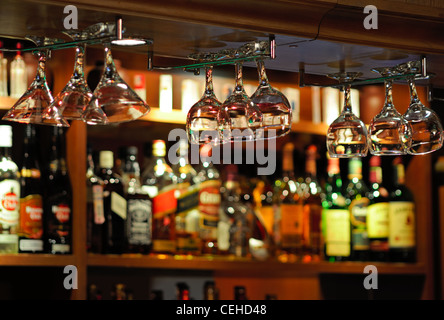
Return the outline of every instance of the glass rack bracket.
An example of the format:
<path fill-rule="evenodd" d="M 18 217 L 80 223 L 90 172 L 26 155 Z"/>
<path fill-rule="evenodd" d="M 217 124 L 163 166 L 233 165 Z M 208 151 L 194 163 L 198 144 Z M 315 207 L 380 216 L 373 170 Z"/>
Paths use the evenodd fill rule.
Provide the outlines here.
<path fill-rule="evenodd" d="M 317 82 L 306 82 L 307 75 L 303 65 L 300 66 L 299 73 L 299 87 L 311 86 L 324 87 L 341 88 L 347 85 L 356 86 L 382 83 L 386 80 L 393 79 L 391 80 L 403 80 L 408 78 L 412 78 L 415 80 L 427 80 L 432 78 L 436 75 L 427 71 L 427 61 L 424 56 L 421 60 L 411 61 L 394 66 L 393 69 L 397 69 L 398 73 L 394 75 L 363 79 L 361 78 L 348 82 L 337 82 L 333 83 L 331 79 L 326 76 L 321 76 L 317 77 Z"/>

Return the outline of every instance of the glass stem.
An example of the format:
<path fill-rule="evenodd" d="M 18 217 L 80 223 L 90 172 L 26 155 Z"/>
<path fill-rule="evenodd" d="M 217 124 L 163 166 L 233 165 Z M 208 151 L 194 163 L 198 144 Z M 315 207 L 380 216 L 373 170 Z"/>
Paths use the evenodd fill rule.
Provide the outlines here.
<path fill-rule="evenodd" d="M 85 45 L 80 45 L 76 47 L 75 64 L 74 68 L 73 77 L 76 79 L 80 79 L 84 77 L 84 67 L 83 69 L 84 63 Z"/>
<path fill-rule="evenodd" d="M 257 66 L 259 75 L 260 83 L 261 86 L 267 86 L 268 84 L 268 79 L 266 74 L 265 65 L 263 60 L 257 60 Z"/>
<path fill-rule="evenodd" d="M 46 67 L 46 63 L 48 52 L 47 50 L 43 50 L 38 52 L 39 58 L 38 66 L 37 69 L 37 73 L 35 79 L 37 82 L 42 83 L 46 81 L 46 75 L 45 71 Z"/>
<path fill-rule="evenodd" d="M 342 113 L 352 113 L 351 96 L 351 85 L 348 84 L 344 86 L 344 104 L 343 108 Z"/>
<path fill-rule="evenodd" d="M 210 96 L 214 94 L 213 83 L 212 72 L 213 74 L 213 66 L 207 66 L 205 69 L 206 75 L 205 90 L 205 94 L 206 96 Z"/>
<path fill-rule="evenodd" d="M 415 84 L 413 79 L 412 78 L 408 78 L 409 89 L 411 98 L 411 104 L 421 103 L 420 102 L 420 100 L 419 100 Z"/>
<path fill-rule="evenodd" d="M 111 52 L 110 46 L 111 45 L 107 44 L 105 46 L 105 63 L 104 76 L 109 79 L 114 78 L 117 74 L 116 69 Z"/>
<path fill-rule="evenodd" d="M 235 84 L 235 91 L 239 92 L 243 92 L 244 91 L 243 82 L 242 66 L 242 62 L 236 62 L 235 65 L 235 71 L 236 75 Z"/>
<path fill-rule="evenodd" d="M 393 81 L 391 80 L 386 80 L 385 83 L 385 103 L 384 108 L 387 109 L 392 109 L 394 108 L 392 92 L 392 85 Z"/>

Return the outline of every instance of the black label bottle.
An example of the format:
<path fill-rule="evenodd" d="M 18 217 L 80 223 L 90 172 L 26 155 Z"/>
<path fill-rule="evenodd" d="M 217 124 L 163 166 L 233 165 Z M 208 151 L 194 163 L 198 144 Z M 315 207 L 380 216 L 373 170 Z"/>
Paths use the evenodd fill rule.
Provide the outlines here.
<path fill-rule="evenodd" d="M 389 253 L 390 261 L 395 262 L 405 262 L 412 263 L 416 262 L 416 211 L 413 193 L 405 185 L 405 169 L 401 157 L 396 157 L 393 162 L 394 176 L 394 188 L 390 191 L 389 214 Z"/>
<path fill-rule="evenodd" d="M 113 152 L 111 151 L 105 150 L 100 152 L 99 157 L 99 164 L 100 170 L 98 174 L 104 183 L 103 197 L 105 221 L 102 245 L 103 245 L 103 253 L 120 254 L 124 252 L 125 242 L 125 222 L 127 214 L 127 204 L 124 195 L 124 188 L 121 181 L 121 177 L 113 172 L 114 163 Z"/>
<path fill-rule="evenodd" d="M 19 252 L 24 253 L 44 253 L 43 214 L 43 186 L 41 182 L 41 173 L 37 159 L 35 144 L 35 136 L 36 132 L 35 128 L 31 123 L 25 126 L 24 149 L 24 155 L 22 167 L 20 173 L 21 190 L 20 209 L 19 247 Z"/>
<path fill-rule="evenodd" d="M 144 193 L 141 188 L 140 175 L 140 167 L 137 158 L 138 152 L 137 147 L 131 146 L 126 148 L 125 157 L 122 166 L 122 179 L 125 190 L 127 205 L 126 232 L 126 252 L 146 254 L 150 252 L 152 244 L 152 202 L 147 193 Z"/>
<path fill-rule="evenodd" d="M 369 243 L 367 229 L 367 209 L 370 201 L 367 197 L 369 190 L 362 178 L 362 162 L 360 158 L 353 158 L 349 160 L 349 172 L 348 177 L 349 181 L 346 190 L 346 202 L 350 212 L 352 240 L 352 255 L 351 259 L 355 261 L 367 261 L 369 258 Z"/>
<path fill-rule="evenodd" d="M 65 135 L 62 128 L 54 127 L 52 135 L 52 140 L 48 173 L 46 181 L 47 191 L 44 201 L 44 218 L 45 240 L 45 252 L 55 254 L 70 254 L 72 251 L 72 192 L 70 180 L 67 169 L 65 154 Z"/>
<path fill-rule="evenodd" d="M 87 171 L 86 175 L 87 195 L 87 251 L 94 253 L 103 253 L 103 245 L 102 245 L 105 222 L 103 195 L 104 182 L 95 172 L 95 166 L 91 147 L 88 147 L 87 152 Z"/>
<path fill-rule="evenodd" d="M 19 209 L 20 189 L 19 170 L 16 164 L 10 157 L 10 149 L 12 146 L 12 127 L 7 125 L 1 125 L 0 128 L 0 253 L 18 253 L 18 235 L 17 235 L 19 224 Z"/>
<path fill-rule="evenodd" d="M 325 197 L 323 201 L 322 222 L 322 230 L 324 241 L 324 259 L 331 262 L 336 261 L 345 261 L 350 260 L 351 252 L 351 235 L 350 214 L 348 210 L 342 188 L 342 181 L 340 173 L 340 162 L 339 158 L 328 158 L 328 176 L 325 188 Z"/>
<path fill-rule="evenodd" d="M 383 181 L 381 163 L 381 158 L 378 156 L 372 156 L 369 162 L 370 166 L 369 173 L 370 191 L 368 197 L 371 200 L 367 210 L 367 226 L 370 251 L 370 260 L 375 261 L 388 261 L 389 253 L 389 247 L 388 243 L 389 229 L 388 221 L 389 211 L 389 204 L 388 200 L 389 194 L 387 190 L 382 183 Z"/>

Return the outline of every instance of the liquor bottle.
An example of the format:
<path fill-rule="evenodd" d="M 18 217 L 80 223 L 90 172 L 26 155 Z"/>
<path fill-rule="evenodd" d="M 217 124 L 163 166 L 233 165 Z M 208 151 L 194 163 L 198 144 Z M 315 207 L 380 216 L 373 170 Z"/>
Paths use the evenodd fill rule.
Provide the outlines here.
<path fill-rule="evenodd" d="M 201 254 L 217 255 L 218 251 L 217 233 L 219 218 L 219 212 L 221 204 L 221 196 L 220 191 L 221 187 L 221 183 L 219 171 L 214 167 L 211 160 L 212 152 L 210 144 L 201 146 L 200 152 L 201 160 L 202 160 L 200 169 L 198 173 L 199 185 L 198 206 L 200 217 L 199 222 L 201 245 Z"/>
<path fill-rule="evenodd" d="M 103 180 L 104 184 L 103 197 L 105 221 L 103 239 L 103 253 L 119 254 L 124 252 L 125 236 L 125 222 L 127 214 L 127 205 L 124 193 L 123 183 L 120 176 L 113 172 L 114 162 L 113 152 L 108 150 L 100 151 L 99 158 L 99 166 L 100 170 L 98 176 Z"/>
<path fill-rule="evenodd" d="M 340 162 L 339 158 L 329 158 L 327 154 L 328 162 L 328 169 L 327 167 L 328 176 L 325 188 L 325 197 L 322 203 L 323 207 L 322 216 L 322 225 L 324 240 L 324 257 L 326 261 L 346 261 L 350 259 L 351 253 L 351 235 L 350 214 L 348 210 L 342 188 L 342 181 L 340 173 Z"/>
<path fill-rule="evenodd" d="M 136 147 L 132 146 L 127 148 L 125 154 L 125 159 L 122 166 L 122 182 L 124 186 L 124 190 L 127 203 L 126 230 L 126 252 L 133 253 L 139 253 L 146 254 L 150 252 L 152 244 L 152 202 L 147 193 L 142 191 L 140 177 L 140 167 L 137 158 L 138 151 Z"/>
<path fill-rule="evenodd" d="M 369 176 L 370 190 L 368 196 L 370 202 L 367 211 L 367 226 L 370 251 L 370 255 L 369 259 L 373 261 L 388 261 L 389 253 L 388 239 L 389 233 L 388 217 L 389 213 L 389 194 L 387 190 L 383 185 L 383 181 L 381 163 L 381 158 L 378 156 L 371 156 L 369 163 Z"/>
<path fill-rule="evenodd" d="M 187 283 L 183 282 L 180 282 L 176 284 L 176 299 L 179 300 L 190 300 L 190 289 Z"/>
<path fill-rule="evenodd" d="M 180 254 L 200 255 L 201 245 L 199 235 L 199 220 L 200 216 L 199 211 L 199 183 L 196 170 L 189 164 L 188 157 L 188 140 L 182 138 L 179 142 L 177 163 L 172 166 L 173 172 L 177 179 L 176 191 L 177 205 L 175 217 L 176 239 L 176 252 Z"/>
<path fill-rule="evenodd" d="M 7 73 L 8 75 L 7 64 L 7 59 L 5 58 L 1 49 L 3 47 L 3 43 L 4 42 L 0 41 L 0 97 L 7 97 L 8 95 L 8 88 L 7 90 L 8 84 L 8 80 Z"/>
<path fill-rule="evenodd" d="M 12 146 L 12 127 L 7 125 L 0 125 L 0 148 L 1 152 L 0 169 L 0 253 L 18 253 L 18 235 L 17 235 L 19 224 L 19 209 L 20 189 L 19 170 L 16 164 L 10 157 L 10 149 Z"/>
<path fill-rule="evenodd" d="M 282 164 L 283 176 L 281 180 L 280 196 L 278 210 L 275 215 L 279 225 L 279 235 L 276 237 L 278 249 L 278 260 L 285 262 L 294 262 L 300 260 L 302 251 L 303 217 L 303 209 L 302 198 L 300 197 L 294 175 L 294 167 L 293 156 L 294 146 L 291 142 L 284 145 L 283 150 L 283 160 Z"/>
<path fill-rule="evenodd" d="M 102 300 L 103 298 L 101 290 L 98 288 L 96 284 L 90 284 L 88 287 L 88 291 L 87 300 Z"/>
<path fill-rule="evenodd" d="M 177 206 L 177 201 L 175 194 L 177 177 L 173 173 L 171 168 L 165 161 L 166 149 L 165 142 L 161 140 L 154 140 L 152 147 L 152 157 L 150 163 L 144 170 L 142 174 L 142 190 L 148 194 L 152 200 L 152 252 L 157 253 L 163 253 L 172 254 L 176 252 L 175 215 Z"/>
<path fill-rule="evenodd" d="M 112 290 L 110 294 L 112 300 L 128 300 L 127 292 L 127 288 L 125 284 L 121 283 L 118 283 L 114 285 Z"/>
<path fill-rule="evenodd" d="M 44 253 L 43 226 L 43 190 L 41 180 L 41 173 L 37 159 L 35 144 L 35 128 L 32 124 L 28 124 L 25 128 L 24 146 L 23 147 L 24 156 L 20 174 L 21 191 L 20 208 L 19 244 L 19 253 Z"/>
<path fill-rule="evenodd" d="M 147 300 L 164 300 L 163 295 L 163 291 L 161 290 L 151 290 L 151 291 L 149 295 L 149 299 Z"/>
<path fill-rule="evenodd" d="M 367 261 L 369 258 L 369 243 L 367 231 L 367 209 L 370 201 L 367 197 L 369 190 L 362 178 L 362 162 L 360 158 L 353 158 L 349 160 L 349 167 L 348 182 L 345 193 L 347 205 L 350 213 L 352 239 L 352 253 L 351 260 L 358 261 Z"/>
<path fill-rule="evenodd" d="M 234 300 L 248 300 L 246 293 L 246 289 L 245 286 L 235 286 L 234 289 Z"/>
<path fill-rule="evenodd" d="M 28 84 L 26 66 L 24 59 L 20 50 L 24 46 L 19 41 L 16 46 L 18 50 L 10 66 L 10 96 L 13 98 L 20 98 L 24 94 L 27 89 Z"/>
<path fill-rule="evenodd" d="M 91 147 L 88 146 L 87 151 L 87 170 L 86 174 L 87 196 L 87 251 L 94 253 L 103 253 L 103 239 L 105 231 L 105 221 L 103 195 L 104 182 L 95 172 L 95 166 Z"/>
<path fill-rule="evenodd" d="M 72 191 L 71 184 L 67 168 L 66 157 L 65 135 L 64 128 L 54 127 L 52 132 L 50 158 L 48 172 L 46 180 L 47 190 L 44 201 L 44 219 L 45 241 L 45 251 L 54 254 L 70 254 L 72 251 Z"/>
<path fill-rule="evenodd" d="M 395 262 L 407 262 L 411 263 L 416 262 L 416 215 L 414 198 L 413 194 L 405 185 L 405 170 L 402 158 L 398 157 L 393 160 L 394 178 L 394 188 L 390 191 L 389 214 L 389 253 L 390 261 Z"/>
<path fill-rule="evenodd" d="M 227 179 L 225 185 L 225 189 L 221 205 L 227 217 L 230 217 L 230 223 L 228 231 L 229 246 L 228 251 L 229 255 L 241 258 L 250 257 L 251 253 L 249 249 L 249 240 L 251 236 L 251 226 L 249 222 L 250 207 L 241 200 L 241 191 L 238 176 L 238 169 L 236 165 L 228 165 L 227 172 Z"/>
<path fill-rule="evenodd" d="M 206 281 L 204 284 L 204 300 L 219 300 L 219 294 L 218 290 L 215 285 L 215 282 L 213 281 Z"/>
<path fill-rule="evenodd" d="M 303 193 L 303 262 L 315 261 L 319 261 L 322 259 L 323 251 L 323 245 L 321 235 L 322 202 L 324 196 L 323 191 L 318 181 L 317 176 L 316 160 L 317 156 L 317 147 L 314 145 L 309 145 L 306 151 L 305 182 L 305 189 Z"/>

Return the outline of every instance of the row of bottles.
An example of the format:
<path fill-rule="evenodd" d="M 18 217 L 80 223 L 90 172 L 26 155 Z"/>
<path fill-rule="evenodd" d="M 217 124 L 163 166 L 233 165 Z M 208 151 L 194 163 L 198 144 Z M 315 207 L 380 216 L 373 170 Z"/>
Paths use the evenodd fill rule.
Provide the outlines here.
<path fill-rule="evenodd" d="M 151 290 L 148 297 L 135 297 L 133 291 L 125 283 L 115 283 L 112 288 L 109 295 L 111 300 L 132 300 L 136 299 L 159 300 L 165 300 L 166 298 L 163 290 Z M 214 281 L 210 280 L 204 282 L 202 296 L 202 300 L 219 300 L 219 290 Z M 175 300 L 196 300 L 192 297 L 189 283 L 181 281 L 176 283 L 175 288 Z M 88 285 L 88 300 L 105 300 L 102 290 L 94 283 Z M 236 285 L 233 289 L 233 300 L 249 300 L 247 294 L 246 287 L 242 285 Z M 277 300 L 277 294 L 265 294 L 265 300 Z"/>
<path fill-rule="evenodd" d="M 10 64 L 9 71 L 10 69 L 10 92 L 8 95 L 8 60 L 5 58 L 1 49 L 3 45 L 0 40 L 0 97 L 5 97 L 9 96 L 13 98 L 17 98 L 21 97 L 27 88 L 28 80 L 27 75 L 26 64 L 20 49 L 24 48 L 20 42 L 16 45 L 17 50 L 13 59 Z"/>
<path fill-rule="evenodd" d="M 329 159 L 327 182 L 321 186 L 318 178 L 316 161 L 319 155 L 316 146 L 312 145 L 306 149 L 305 177 L 295 178 L 293 157 L 294 145 L 290 142 L 283 146 L 282 177 L 270 183 L 267 176 L 251 179 L 255 184 L 244 184 L 236 164 L 223 165 L 223 176 L 210 162 L 211 148 L 207 146 L 200 148 L 202 162 L 195 168 L 188 161 L 188 142 L 181 142 L 177 152 L 177 161 L 170 166 L 166 160 L 165 141 L 155 140 L 152 146 L 152 157 L 142 172 L 137 160 L 137 147 L 128 147 L 122 161 L 116 166 L 112 151 L 101 151 L 98 170 L 94 169 L 92 154 L 88 154 L 89 164 L 87 179 L 89 187 L 88 204 L 89 251 L 96 253 L 147 253 L 193 255 L 216 255 L 263 260 L 278 258 L 282 262 L 338 261 L 348 260 L 361 261 L 396 261 L 415 262 L 415 208 L 411 192 L 404 186 L 404 168 L 400 157 L 394 159 L 396 182 L 392 191 L 382 185 L 382 170 L 379 156 L 370 159 L 370 188 L 362 178 L 362 161 L 358 158 L 349 160 L 348 182 L 343 183 L 340 174 L 339 159 Z M 117 167 L 119 174 L 112 171 Z"/>
<path fill-rule="evenodd" d="M 34 126 L 26 124 L 23 148 L 23 161 L 20 169 L 11 157 L 12 139 L 12 126 L 2 125 L 0 129 L 1 165 L 0 176 L 0 253 L 38 253 L 67 254 L 71 253 L 72 227 L 71 220 L 72 196 L 70 181 L 66 165 L 65 154 L 64 133 L 62 128 L 54 128 L 51 137 L 51 146 L 48 166 L 41 170 L 37 155 L 36 142 L 36 131 Z"/>

